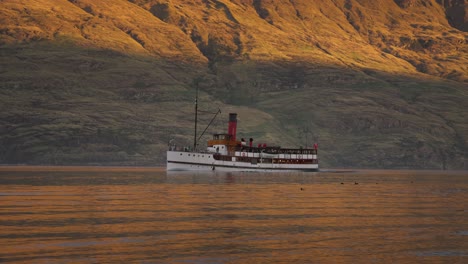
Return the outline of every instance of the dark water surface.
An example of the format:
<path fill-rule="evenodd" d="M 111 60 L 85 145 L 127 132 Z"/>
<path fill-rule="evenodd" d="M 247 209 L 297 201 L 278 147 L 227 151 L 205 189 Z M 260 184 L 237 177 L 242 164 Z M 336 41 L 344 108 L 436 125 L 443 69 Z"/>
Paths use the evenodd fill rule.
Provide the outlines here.
<path fill-rule="evenodd" d="M 0 263 L 468 263 L 468 172 L 422 171 L 334 171 L 310 173 L 167 173 L 162 169 L 122 168 L 41 167 L 0 167 Z"/>

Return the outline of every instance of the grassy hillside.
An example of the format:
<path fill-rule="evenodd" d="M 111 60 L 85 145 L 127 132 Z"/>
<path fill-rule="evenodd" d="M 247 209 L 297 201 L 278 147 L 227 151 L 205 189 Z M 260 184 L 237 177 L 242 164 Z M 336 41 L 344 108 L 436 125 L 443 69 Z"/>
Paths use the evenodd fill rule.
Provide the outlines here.
<path fill-rule="evenodd" d="M 223 112 L 209 132 L 224 131 L 227 112 L 239 112 L 239 132 L 241 136 L 253 137 L 259 142 L 294 147 L 319 142 L 321 151 L 321 163 L 327 167 L 434 168 L 466 169 L 468 156 L 468 33 L 458 30 L 446 14 L 454 8 L 441 1 L 384 1 L 313 1 L 228 1 L 90 0 L 58 1 L 8 0 L 0 3 L 1 20 L 0 37 L 0 163 L 57 164 L 155 165 L 164 163 L 167 144 L 172 138 L 181 145 L 191 145 L 193 124 L 193 99 L 196 84 L 201 90 L 201 108 L 214 113 L 219 107 Z M 212 114 L 202 114 L 201 123 L 209 123 Z"/>

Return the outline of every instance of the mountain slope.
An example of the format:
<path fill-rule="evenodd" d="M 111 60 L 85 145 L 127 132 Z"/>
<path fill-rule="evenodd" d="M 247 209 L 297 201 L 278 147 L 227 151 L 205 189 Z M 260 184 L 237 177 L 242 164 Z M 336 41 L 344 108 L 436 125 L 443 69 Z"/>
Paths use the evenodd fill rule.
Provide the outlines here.
<path fill-rule="evenodd" d="M 318 141 L 322 147 L 322 165 L 331 166 L 442 168 L 466 168 L 468 131 L 467 116 L 468 51 L 465 13 L 453 10 L 466 10 L 465 1 L 396 1 L 345 0 L 321 1 L 201 0 L 197 1 L 125 0 L 7 1 L 0 2 L 1 66 L 0 162 L 8 163 L 113 164 L 154 164 L 163 162 L 166 142 L 173 137 L 182 144 L 190 144 L 194 87 L 199 86 L 203 93 L 202 105 L 210 110 L 238 111 L 240 115 L 240 134 L 273 143 L 298 146 Z M 212 131 L 223 129 L 221 119 Z"/>

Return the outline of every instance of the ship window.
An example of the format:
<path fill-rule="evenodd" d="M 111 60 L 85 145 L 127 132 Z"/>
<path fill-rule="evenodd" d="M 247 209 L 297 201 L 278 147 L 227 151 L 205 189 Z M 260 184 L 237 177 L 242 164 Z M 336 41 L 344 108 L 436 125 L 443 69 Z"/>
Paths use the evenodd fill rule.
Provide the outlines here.
<path fill-rule="evenodd" d="M 187 155 L 190 156 L 190 154 Z"/>
<path fill-rule="evenodd" d="M 182 153 L 179 154 L 182 155 Z"/>

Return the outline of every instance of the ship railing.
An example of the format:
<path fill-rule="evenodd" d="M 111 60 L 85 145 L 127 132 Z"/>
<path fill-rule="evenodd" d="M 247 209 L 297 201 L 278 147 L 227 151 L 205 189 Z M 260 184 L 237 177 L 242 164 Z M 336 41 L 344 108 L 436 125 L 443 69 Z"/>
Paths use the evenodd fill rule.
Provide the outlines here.
<path fill-rule="evenodd" d="M 241 146 L 236 148 L 236 151 L 245 152 L 257 153 L 278 154 L 289 154 L 308 155 L 317 155 L 317 149 L 300 148 L 298 149 L 285 149 L 278 147 L 251 147 Z"/>
<path fill-rule="evenodd" d="M 189 152 L 192 152 L 192 148 L 187 146 L 181 147 L 182 146 L 173 145 L 169 145 L 168 150 L 171 151 Z"/>

